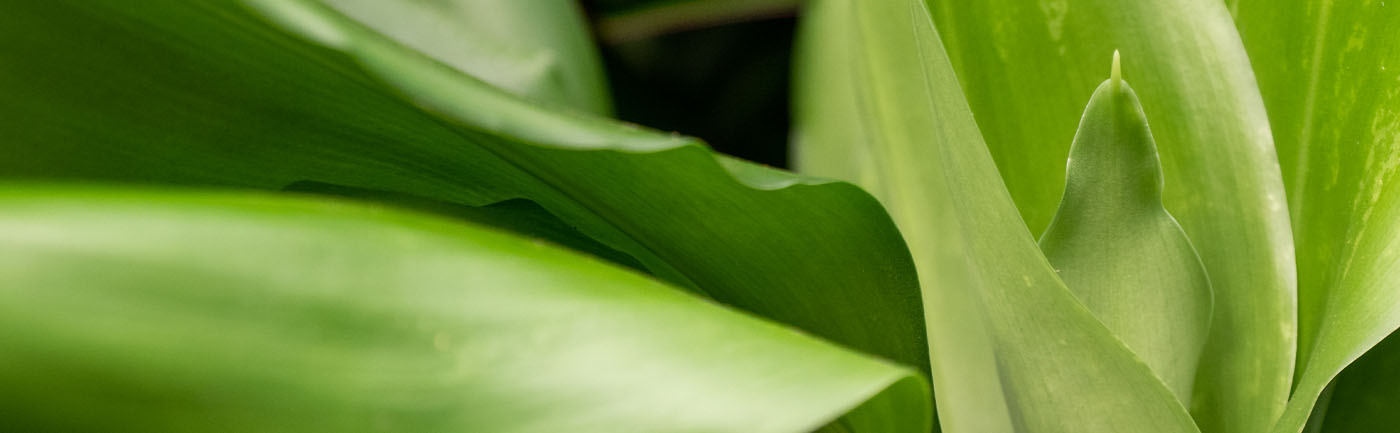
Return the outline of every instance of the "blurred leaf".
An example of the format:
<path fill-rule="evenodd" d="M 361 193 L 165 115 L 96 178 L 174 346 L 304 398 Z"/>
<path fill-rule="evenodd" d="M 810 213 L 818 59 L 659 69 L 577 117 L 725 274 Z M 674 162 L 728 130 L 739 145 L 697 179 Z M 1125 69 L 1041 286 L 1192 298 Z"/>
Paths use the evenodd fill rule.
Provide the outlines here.
<path fill-rule="evenodd" d="M 601 61 L 582 12 L 574 0 L 424 0 L 402 1 L 364 0 L 324 0 L 327 5 L 410 47 L 481 80 L 532 100 L 557 104 L 600 115 L 609 115 L 612 109 Z"/>
<path fill-rule="evenodd" d="M 0 189 L 0 270 L 7 278 L 0 299 L 0 403 L 8 409 L 0 428 L 9 431 L 193 432 L 198 431 L 293 431 L 656 432 L 806 432 L 870 399 L 900 410 L 876 431 L 921 433 L 927 430 L 929 397 L 922 380 L 911 370 L 855 354 L 798 333 L 714 305 L 651 280 L 557 248 L 437 218 L 354 205 L 239 194 L 26 187 Z"/>
<path fill-rule="evenodd" d="M 1299 303 L 1299 346 L 1294 397 L 1275 431 L 1296 432 L 1301 428 L 1318 395 L 1337 373 L 1400 326 L 1400 190 L 1396 186 L 1400 155 L 1400 36 L 1394 30 L 1400 23 L 1400 10 L 1383 2 L 1268 2 L 1240 1 L 1234 4 L 1240 31 L 1249 51 L 1270 115 L 1287 185 L 1298 255 Z"/>
<path fill-rule="evenodd" d="M 979 135 L 925 4 L 921 0 L 889 1 L 822 0 L 807 15 L 798 90 L 798 123 L 796 159 L 805 170 L 852 179 L 866 186 L 884 201 L 910 243 L 924 287 L 939 418 L 945 432 L 1033 431 L 1038 432 L 1197 432 L 1185 409 L 1154 374 L 1083 307 L 1056 276 L 1022 222 Z M 1004 390 L 1005 401 L 995 397 Z"/>
<path fill-rule="evenodd" d="M 1163 179 L 1156 146 L 1137 95 L 1119 75 L 1119 58 L 1115 53 L 1112 77 L 1098 87 L 1088 105 L 1070 151 L 1065 192 L 1057 213 L 1039 242 L 1043 252 L 1069 289 L 1101 322 L 1151 367 L 1184 406 L 1191 401 L 1197 367 L 1210 328 L 1212 296 L 1209 280 L 1194 248 L 1174 218 L 1162 206 Z"/>
<path fill-rule="evenodd" d="M 1282 410 L 1289 393 L 1295 346 L 1295 273 L 1285 196 L 1263 106 L 1243 48 L 1223 2 L 1216 0 L 1120 1 L 1116 0 L 932 1 L 935 19 L 946 37 L 953 63 L 990 149 L 1032 233 L 1039 231 L 1048 221 L 1063 185 L 1063 166 L 1074 132 L 1073 126 L 1094 86 L 1102 79 L 1104 65 L 1115 48 L 1123 52 L 1123 71 L 1134 83 L 1160 149 L 1165 182 L 1164 203 L 1180 223 L 1201 256 L 1216 295 L 1212 331 L 1198 375 L 1191 411 L 1204 432 L 1253 433 L 1265 431 Z"/>
<path fill-rule="evenodd" d="M 412 196 L 475 207 L 521 198 L 533 201 L 577 230 L 638 260 L 657 277 L 858 350 L 926 370 L 927 351 L 913 265 L 895 228 L 877 202 L 855 186 L 805 178 L 715 156 L 695 140 L 636 129 L 599 119 L 542 109 L 436 63 L 310 1 L 257 1 L 249 4 L 284 27 L 273 26 L 236 2 L 86 0 L 0 3 L 0 13 L 13 21 L 0 31 L 0 133 L 7 158 L 0 159 L 0 175 L 13 178 L 80 179 L 280 189 L 296 182 L 312 182 Z"/>

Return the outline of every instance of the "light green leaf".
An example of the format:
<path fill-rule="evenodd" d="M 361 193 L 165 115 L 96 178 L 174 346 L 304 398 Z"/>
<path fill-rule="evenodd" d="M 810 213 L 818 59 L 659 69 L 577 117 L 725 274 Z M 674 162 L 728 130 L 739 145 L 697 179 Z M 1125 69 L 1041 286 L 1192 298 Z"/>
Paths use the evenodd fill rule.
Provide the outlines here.
<path fill-rule="evenodd" d="M 717 157 L 695 140 L 633 128 L 596 118 L 538 108 L 395 43 L 313 1 L 253 1 L 249 10 L 238 2 L 78 0 L 0 3 L 0 15 L 13 21 L 0 29 L 0 121 L 1 177 L 83 179 L 280 189 L 297 182 L 311 182 L 414 196 L 447 203 L 480 206 L 512 199 L 528 199 L 588 236 L 637 260 L 662 279 L 841 344 L 921 369 L 927 369 L 927 349 L 912 262 L 896 229 L 876 200 L 852 185 L 815 180 Z"/>
<path fill-rule="evenodd" d="M 1189 406 L 1199 360 L 1210 328 L 1212 296 L 1209 280 L 1196 252 L 1175 219 L 1161 205 L 1163 182 L 1157 149 L 1137 95 L 1120 76 L 1119 57 L 1115 51 L 1111 78 L 1098 87 L 1088 105 L 1070 151 L 1065 192 L 1058 210 L 1040 241 L 1040 246 L 1066 285 L 1101 322 L 1151 367 L 1182 403 Z"/>
<path fill-rule="evenodd" d="M 1063 183 L 1062 169 L 1078 116 L 1094 86 L 1102 79 L 1104 62 L 1116 48 L 1124 53 L 1124 72 L 1132 78 L 1160 149 L 1165 181 L 1164 202 L 1191 239 L 1207 269 L 1216 296 L 1212 329 L 1199 372 L 1191 410 L 1203 431 L 1217 433 L 1255 433 L 1265 431 L 1282 410 L 1289 393 L 1295 347 L 1295 275 L 1288 211 L 1265 112 L 1246 54 L 1223 2 L 1216 0 L 1122 1 L 1118 0 L 960 1 L 931 0 L 937 22 L 946 37 L 952 61 L 994 158 L 1032 232 L 1047 224 Z"/>
<path fill-rule="evenodd" d="M 1400 39 L 1394 30 L 1400 23 L 1400 7 L 1374 1 L 1276 2 L 1238 1 L 1235 6 L 1239 28 L 1248 49 L 1268 108 L 1283 165 L 1298 254 L 1299 304 L 1299 352 L 1294 397 L 1275 431 L 1292 433 L 1301 429 L 1315 399 L 1338 372 L 1400 326 L 1400 190 L 1396 186 L 1400 155 L 1400 53 L 1394 49 Z"/>
<path fill-rule="evenodd" d="M 920 0 L 821 0 L 810 11 L 803 35 L 805 61 L 798 90 L 797 162 L 805 169 L 859 181 L 884 201 L 905 234 L 920 270 L 928 316 L 936 399 L 943 430 L 954 432 L 1030 431 L 1035 432 L 1196 432 L 1190 416 L 1158 378 L 1079 303 L 1054 273 L 1021 220 L 974 123 L 925 4 Z M 821 64 L 849 68 L 836 73 L 813 68 Z M 973 335 L 946 336 L 967 330 Z M 986 348 L 992 353 L 966 353 Z M 1004 389 L 1005 400 L 994 398 Z"/>
<path fill-rule="evenodd" d="M 541 243 L 422 215 L 316 200 L 296 200 L 258 195 L 38 187 L 0 188 L 0 271 L 6 278 L 0 304 L 0 402 L 8 411 L 0 426 L 5 431 L 191 432 L 198 431 L 460 431 L 501 433 L 588 432 L 807 432 L 867 401 L 850 419 L 878 421 L 866 431 L 922 433 L 928 430 L 928 393 L 914 371 L 850 352 L 793 331 L 730 311 L 642 276 Z M 895 418 L 866 412 L 871 406 L 897 409 Z"/>
<path fill-rule="evenodd" d="M 326 4 L 401 42 L 461 71 L 494 85 L 535 101 L 557 104 L 600 115 L 610 115 L 611 101 L 598 52 L 580 9 L 574 0 L 423 0 L 401 1 L 366 0 L 326 0 Z"/>

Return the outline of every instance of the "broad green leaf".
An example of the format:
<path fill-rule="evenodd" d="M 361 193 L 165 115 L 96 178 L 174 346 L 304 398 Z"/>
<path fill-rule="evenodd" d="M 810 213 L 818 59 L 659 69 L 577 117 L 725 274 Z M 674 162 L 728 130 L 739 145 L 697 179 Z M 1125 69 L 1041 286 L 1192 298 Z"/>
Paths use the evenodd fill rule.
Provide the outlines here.
<path fill-rule="evenodd" d="M 34 179 L 78 179 L 280 189 L 301 181 L 411 196 L 476 207 L 513 199 L 529 199 L 585 235 L 636 259 L 659 278 L 838 343 L 921 369 L 927 369 L 927 346 L 912 264 L 901 238 L 878 202 L 853 185 L 814 180 L 716 156 L 696 140 L 632 128 L 597 118 L 539 108 L 416 53 L 312 1 L 253 1 L 251 10 L 234 1 L 124 0 L 0 2 L 0 15 L 9 18 L 0 35 L 0 119 L 1 177 Z"/>
<path fill-rule="evenodd" d="M 244 431 L 560 432 L 807 432 L 868 400 L 898 409 L 899 418 L 857 409 L 851 418 L 878 421 L 866 431 L 921 433 L 928 430 L 928 393 L 914 371 L 864 356 L 718 306 L 645 277 L 552 246 L 434 217 L 318 200 L 297 200 L 259 195 L 23 186 L 0 188 L 0 348 L 0 403 L 7 409 L 0 426 L 4 431 L 143 432 Z"/>
<path fill-rule="evenodd" d="M 799 86 L 797 160 L 804 169 L 845 177 L 866 185 L 885 202 L 910 243 L 925 291 L 936 399 L 942 428 L 952 432 L 1196 432 L 1190 416 L 1152 371 L 1090 313 L 1061 282 L 1026 229 L 979 134 L 925 4 L 920 0 L 823 0 L 816 3 L 805 25 L 802 75 Z M 811 69 L 818 65 L 838 65 L 849 69 L 838 72 Z M 967 353 L 986 348 L 992 353 Z"/>
<path fill-rule="evenodd" d="M 1396 6 L 1374 1 L 1278 2 L 1237 1 L 1234 5 L 1240 31 L 1250 54 L 1270 115 L 1287 185 L 1298 255 L 1299 303 L 1299 352 L 1294 396 L 1276 431 L 1296 432 L 1301 428 L 1318 395 L 1337 373 L 1400 326 L 1400 190 L 1396 186 L 1400 155 L 1400 52 L 1395 49 L 1400 37 L 1394 31 L 1400 20 Z"/>
<path fill-rule="evenodd" d="M 553 103 L 600 115 L 608 115 L 613 110 L 600 59 L 582 12 L 574 0 L 419 0 L 397 1 L 371 0 L 326 0 L 326 4 L 407 45 L 477 78 L 532 100 Z"/>
<path fill-rule="evenodd" d="M 1111 78 L 1100 85 L 1087 105 L 1068 158 L 1066 188 L 1058 210 L 1040 241 L 1041 249 L 1066 285 L 1096 317 L 1152 368 L 1183 404 L 1189 405 L 1199 360 L 1210 328 L 1212 296 L 1209 280 L 1194 248 L 1174 218 L 1162 206 L 1163 181 L 1157 149 L 1137 95 L 1121 76 L 1119 57 L 1115 51 Z"/>
<path fill-rule="evenodd" d="M 1347 367 L 1336 379 L 1324 396 L 1330 402 L 1324 405 L 1322 401 L 1307 423 L 1321 427 L 1317 431 L 1324 433 L 1369 433 L 1390 431 L 1400 424 L 1400 377 L 1400 333 L 1394 333 Z"/>
<path fill-rule="evenodd" d="M 1012 195 L 1033 233 L 1045 225 L 1054 209 L 1064 180 L 1062 169 L 1081 109 L 1103 75 L 1103 65 L 1115 48 L 1123 52 L 1123 69 L 1132 77 L 1159 148 L 1166 186 L 1163 192 L 1164 205 L 1176 217 L 1198 251 L 1210 277 L 1216 298 L 1212 326 L 1192 400 L 1192 413 L 1204 432 L 1255 433 L 1267 430 L 1288 399 L 1295 350 L 1296 282 L 1288 212 L 1264 107 L 1242 45 L 1223 2 L 1219 0 L 1122 1 L 1118 0 L 962 1 L 930 0 L 965 93 Z"/>

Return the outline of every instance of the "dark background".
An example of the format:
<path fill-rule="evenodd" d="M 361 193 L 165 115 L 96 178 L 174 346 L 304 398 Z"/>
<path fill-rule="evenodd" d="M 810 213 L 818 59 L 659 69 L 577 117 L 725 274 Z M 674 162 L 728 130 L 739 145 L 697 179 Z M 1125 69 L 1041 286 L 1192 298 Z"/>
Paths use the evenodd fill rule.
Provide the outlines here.
<path fill-rule="evenodd" d="M 619 118 L 623 120 L 666 131 L 672 131 L 701 138 L 718 151 L 753 161 L 779 167 L 787 167 L 791 51 L 796 20 L 789 13 L 779 17 L 764 17 L 732 24 L 682 31 L 625 42 L 599 41 Z M 585 0 L 582 4 L 595 22 L 644 2 L 627 0 Z"/>

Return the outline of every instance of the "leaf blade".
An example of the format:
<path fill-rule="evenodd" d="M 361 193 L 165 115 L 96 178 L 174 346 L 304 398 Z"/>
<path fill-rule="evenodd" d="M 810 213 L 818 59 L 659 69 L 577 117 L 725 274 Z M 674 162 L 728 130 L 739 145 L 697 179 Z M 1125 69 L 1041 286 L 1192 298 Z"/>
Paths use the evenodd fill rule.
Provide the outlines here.
<path fill-rule="evenodd" d="M 303 431 L 307 429 L 524 432 L 729 431 L 805 432 L 871 399 L 924 416 L 884 419 L 891 431 L 926 432 L 927 391 L 914 371 L 855 353 L 715 305 L 652 280 L 561 249 L 443 219 L 352 204 L 241 193 L 203 193 L 23 185 L 0 189 L 0 248 L 7 284 L 0 294 L 6 353 L 0 357 L 0 400 L 19 411 L 0 423 L 16 430 L 119 431 L 196 431 L 214 424 L 234 430 Z"/>
<path fill-rule="evenodd" d="M 1338 373 L 1400 326 L 1400 277 L 1393 270 L 1400 261 L 1400 249 L 1395 246 L 1400 236 L 1400 191 L 1395 188 L 1398 151 L 1396 113 L 1400 111 L 1400 96 L 1395 89 L 1400 56 L 1393 47 L 1397 39 L 1391 30 L 1400 19 L 1395 8 L 1372 2 L 1302 2 L 1283 4 L 1239 1 L 1235 11 L 1239 30 L 1249 51 L 1271 119 L 1286 180 L 1298 254 L 1299 302 L 1299 347 L 1292 400 L 1274 431 L 1295 432 L 1303 428 L 1317 398 Z"/>

